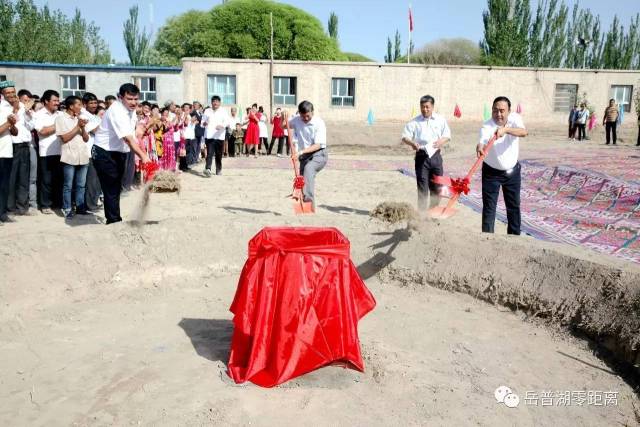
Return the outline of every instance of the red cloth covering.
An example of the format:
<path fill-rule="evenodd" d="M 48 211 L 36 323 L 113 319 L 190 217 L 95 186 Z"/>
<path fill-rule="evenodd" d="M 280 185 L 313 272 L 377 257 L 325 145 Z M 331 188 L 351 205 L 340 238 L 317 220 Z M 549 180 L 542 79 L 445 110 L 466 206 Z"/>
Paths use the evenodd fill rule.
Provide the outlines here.
<path fill-rule="evenodd" d="M 357 330 L 357 322 L 375 307 L 376 302 L 362 280 L 350 259 L 350 242 L 337 228 L 289 227 L 266 227 L 249 241 L 249 257 L 244 266 L 233 303 L 230 309 L 234 316 L 234 329 L 228 366 L 229 375 L 237 383 L 249 381 L 264 387 L 272 387 L 334 362 L 343 362 L 353 369 L 364 371 Z"/>

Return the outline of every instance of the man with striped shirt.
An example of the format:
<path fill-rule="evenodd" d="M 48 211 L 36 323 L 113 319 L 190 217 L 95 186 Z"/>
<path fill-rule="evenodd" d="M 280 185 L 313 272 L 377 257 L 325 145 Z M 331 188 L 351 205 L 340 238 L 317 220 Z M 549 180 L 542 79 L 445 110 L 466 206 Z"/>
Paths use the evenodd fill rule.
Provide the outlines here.
<path fill-rule="evenodd" d="M 611 132 L 613 135 L 613 145 L 616 145 L 617 140 L 617 136 L 616 131 L 619 112 L 614 99 L 610 99 L 609 105 L 605 110 L 604 114 L 603 123 L 606 129 L 606 145 L 609 145 L 611 141 Z"/>

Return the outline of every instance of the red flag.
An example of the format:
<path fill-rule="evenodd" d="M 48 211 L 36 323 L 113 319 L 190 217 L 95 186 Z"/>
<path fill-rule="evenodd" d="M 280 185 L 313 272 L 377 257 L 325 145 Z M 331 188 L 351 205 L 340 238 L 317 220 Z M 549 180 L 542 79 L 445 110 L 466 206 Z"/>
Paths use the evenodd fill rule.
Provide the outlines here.
<path fill-rule="evenodd" d="M 459 118 L 462 116 L 461 111 L 457 103 L 454 110 L 454 117 Z"/>
<path fill-rule="evenodd" d="M 413 19 L 411 7 L 409 7 L 409 27 L 411 33 L 413 30 Z"/>

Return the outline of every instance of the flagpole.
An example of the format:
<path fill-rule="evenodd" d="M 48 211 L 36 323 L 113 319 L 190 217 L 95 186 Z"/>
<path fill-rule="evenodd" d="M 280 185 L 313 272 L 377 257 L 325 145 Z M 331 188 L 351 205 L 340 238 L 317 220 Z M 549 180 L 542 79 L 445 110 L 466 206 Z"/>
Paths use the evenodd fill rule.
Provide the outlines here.
<path fill-rule="evenodd" d="M 407 64 L 410 64 L 411 44 L 412 36 L 412 11 L 411 4 L 409 4 L 409 35 L 408 39 L 407 56 Z"/>

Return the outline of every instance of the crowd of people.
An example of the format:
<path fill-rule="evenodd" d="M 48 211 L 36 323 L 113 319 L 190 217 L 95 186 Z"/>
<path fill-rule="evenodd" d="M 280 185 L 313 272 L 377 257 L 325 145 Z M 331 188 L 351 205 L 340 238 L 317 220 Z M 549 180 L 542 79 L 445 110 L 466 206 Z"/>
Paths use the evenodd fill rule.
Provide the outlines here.
<path fill-rule="evenodd" d="M 37 208 L 47 216 L 58 210 L 67 219 L 92 213 L 102 208 L 106 197 L 101 184 L 107 176 L 100 176 L 95 166 L 96 158 L 95 137 L 106 124 L 105 115 L 113 106 L 116 110 L 123 105 L 122 93 L 117 97 L 109 94 L 103 101 L 91 92 L 84 93 L 82 97 L 72 96 L 62 99 L 56 90 L 47 90 L 40 97 L 23 88 L 17 91 L 12 81 L 2 81 L 0 86 L 0 225 L 14 221 L 10 215 L 32 215 Z M 118 192 L 129 191 L 141 185 L 143 177 L 143 160 L 156 163 L 160 169 L 181 172 L 193 169 L 199 163 L 204 162 L 203 176 L 210 178 L 215 161 L 215 175 L 222 174 L 222 157 L 273 155 L 290 155 L 283 118 L 284 113 L 279 107 L 271 118 L 267 117 L 262 106 L 252 105 L 241 118 L 236 107 L 222 109 L 220 96 L 212 96 L 210 106 L 204 107 L 199 101 L 178 105 L 172 101 L 160 105 L 137 101 L 139 91 L 131 84 L 136 100 L 131 111 L 121 108 L 119 121 L 116 117 L 108 122 L 115 125 L 114 131 L 122 138 L 117 122 L 131 121 L 136 126 L 132 136 L 134 147 L 122 148 L 123 162 Z M 269 143 L 268 123 L 271 124 L 271 139 Z M 113 222 L 118 221 L 119 213 L 114 213 Z M 114 145 L 105 144 L 107 151 Z M 107 169 L 115 165 L 105 165 Z M 115 167 L 121 168 L 117 161 Z"/>
<path fill-rule="evenodd" d="M 569 113 L 568 122 L 568 138 L 572 141 L 582 141 L 587 139 L 587 129 L 592 130 L 598 122 L 596 114 L 590 112 L 585 103 L 579 103 L 581 105 L 575 104 Z M 609 105 L 605 108 L 603 116 L 602 124 L 605 128 L 606 141 L 604 145 L 617 145 L 617 130 L 621 123 L 622 117 L 619 106 L 616 103 L 616 99 L 609 99 Z M 640 115 L 638 118 L 638 138 L 636 146 L 640 146 Z"/>
<path fill-rule="evenodd" d="M 120 194 L 142 184 L 147 163 L 155 164 L 160 169 L 180 173 L 194 168 L 199 163 L 204 162 L 203 176 L 222 175 L 222 157 L 270 155 L 295 155 L 300 164 L 300 175 L 304 176 L 303 200 L 315 206 L 314 187 L 315 176 L 327 164 L 326 125 L 313 113 L 313 105 L 307 101 L 300 103 L 293 119 L 279 107 L 269 119 L 262 108 L 254 103 L 241 118 L 236 107 L 223 109 L 220 97 L 214 94 L 208 107 L 196 102 L 179 105 L 169 100 L 162 106 L 139 100 L 140 90 L 130 82 L 121 86 L 117 96 L 107 96 L 103 101 L 87 91 L 82 97 L 68 96 L 63 101 L 56 90 L 46 90 L 40 97 L 24 89 L 17 91 L 12 81 L 1 81 L 0 89 L 0 224 L 14 222 L 10 215 L 31 215 L 36 208 L 48 216 L 58 209 L 67 221 L 77 215 L 87 215 L 103 207 L 107 224 L 120 221 Z M 511 103 L 506 97 L 497 97 L 493 104 L 492 119 L 485 124 L 477 151 L 480 156 L 494 132 L 499 138 L 483 162 L 483 231 L 492 232 L 499 189 L 503 189 L 511 235 L 520 233 L 518 139 L 528 135 L 520 116 L 511 112 Z M 435 178 L 444 175 L 440 148 L 450 140 L 450 131 L 445 119 L 433 111 L 435 100 L 429 95 L 420 100 L 421 114 L 404 127 L 402 140 L 416 151 L 415 166 L 420 210 L 425 210 L 428 198 L 432 207 L 438 206 L 441 189 Z M 593 125 L 595 118 L 582 103 L 572 109 L 569 118 L 569 138 L 585 139 L 587 125 Z M 616 129 L 620 114 L 613 98 L 604 113 L 603 124 L 606 128 L 606 144 L 617 143 Z M 287 142 L 288 128 L 292 131 L 293 148 Z M 268 124 L 272 124 L 270 142 Z"/>

